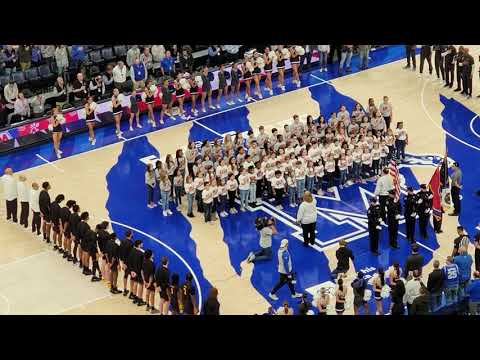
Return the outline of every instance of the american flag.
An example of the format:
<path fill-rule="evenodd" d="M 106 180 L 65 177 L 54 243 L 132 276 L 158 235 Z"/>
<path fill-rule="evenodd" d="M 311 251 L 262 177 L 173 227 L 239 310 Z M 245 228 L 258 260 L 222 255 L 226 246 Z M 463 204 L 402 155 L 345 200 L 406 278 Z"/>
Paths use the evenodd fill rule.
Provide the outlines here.
<path fill-rule="evenodd" d="M 395 199 L 398 200 L 400 199 L 400 185 L 399 172 L 396 159 L 393 157 L 390 162 L 389 168 L 390 170 L 390 175 L 392 176 L 393 180 L 394 187 L 395 193 Z"/>

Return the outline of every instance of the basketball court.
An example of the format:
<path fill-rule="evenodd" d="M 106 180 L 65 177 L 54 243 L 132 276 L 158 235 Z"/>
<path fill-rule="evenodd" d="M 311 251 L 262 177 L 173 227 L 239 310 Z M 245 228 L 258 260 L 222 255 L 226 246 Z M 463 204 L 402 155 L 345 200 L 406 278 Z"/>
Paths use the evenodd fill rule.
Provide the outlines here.
<path fill-rule="evenodd" d="M 330 271 L 336 266 L 335 253 L 340 239 L 346 239 L 356 256 L 348 276 L 351 280 L 359 269 L 372 276 L 378 266 L 388 267 L 398 260 L 402 267 L 411 250 L 405 238 L 405 225 L 400 221 L 399 250 L 389 249 L 386 227 L 381 232 L 380 256 L 376 257 L 369 253 L 366 208 L 375 187 L 374 183 L 356 184 L 344 189 L 335 188 L 334 193 L 316 197 L 318 216 L 316 244 L 308 249 L 302 246 L 301 228 L 295 223 L 296 209 L 278 210 L 267 202 L 253 210 L 222 218 L 212 226 L 204 223 L 202 214 L 195 214 L 195 218 L 186 218 L 186 201 L 168 217 L 162 217 L 161 207 L 147 209 L 144 179 L 145 162 L 173 154 L 179 148 L 185 148 L 189 139 L 194 141 L 213 140 L 230 132 L 255 130 L 262 124 L 267 132 L 292 121 L 293 114 L 318 116 L 322 113 L 326 117 L 344 103 L 350 112 L 356 102 L 366 107 L 368 98 L 374 98 L 377 106 L 387 94 L 393 106 L 393 125 L 402 120 L 409 136 L 408 157 L 400 168 L 403 192 L 408 185 L 417 189 L 421 183 L 428 183 L 447 146 L 449 159 L 460 162 L 464 177 L 462 212 L 460 218 L 443 216 L 443 234 L 436 235 L 430 225 L 428 238 L 418 242 L 427 263 L 423 273 L 429 275 L 434 258 L 443 261 L 451 252 L 458 222 L 473 236 L 480 219 L 480 202 L 474 191 L 479 189 L 480 167 L 480 105 L 477 73 L 474 74 L 474 97 L 468 100 L 435 80 L 437 76 L 404 70 L 403 46 L 391 46 L 373 53 L 371 68 L 357 73 L 357 57 L 352 60 L 353 73 L 339 78 L 331 67 L 328 73 L 313 70 L 302 74 L 302 88 L 296 89 L 287 75 L 287 91 L 248 104 L 240 103 L 200 116 L 193 121 L 169 123 L 154 131 L 150 127 L 124 133 L 125 140 L 118 141 L 111 126 L 97 130 L 97 145 L 91 148 L 85 133 L 65 139 L 62 146 L 64 158 L 57 161 L 50 143 L 0 157 L 0 167 L 11 166 L 17 174 L 25 174 L 28 183 L 48 181 L 52 184 L 51 197 L 61 193 L 68 199 L 76 199 L 82 210 L 90 213 L 92 227 L 103 219 L 109 221 L 114 231 L 121 236 L 128 229 L 133 230 L 135 239 L 143 239 L 145 248 L 154 250 L 156 264 L 163 254 L 170 259 L 170 270 L 179 274 L 182 280 L 187 272 L 194 274 L 194 285 L 197 289 L 197 302 L 201 304 L 211 286 L 218 288 L 222 314 L 261 314 L 271 305 L 277 308 L 290 297 L 287 287 L 278 291 L 279 301 L 269 300 L 268 293 L 277 280 L 277 260 L 248 265 L 245 260 L 249 252 L 257 248 L 258 236 L 254 226 L 254 219 L 259 215 L 275 217 L 280 233 L 273 240 L 274 255 L 282 238 L 289 239 L 294 268 L 297 273 L 296 289 L 314 295 L 321 286 L 331 286 Z M 124 297 L 111 295 L 105 282 L 91 283 L 89 277 L 84 277 L 78 267 L 66 262 L 38 237 L 14 224 L 5 222 L 5 208 L 2 202 L 0 217 L 0 314 L 148 314 L 144 308 L 138 308 Z M 475 59 L 480 53 L 480 45 L 466 45 Z M 347 306 L 346 314 L 353 314 L 352 306 Z M 386 310 L 389 302 L 387 298 L 383 303 Z M 353 301 L 351 292 L 346 301 Z M 126 120 L 121 127 L 129 128 Z"/>

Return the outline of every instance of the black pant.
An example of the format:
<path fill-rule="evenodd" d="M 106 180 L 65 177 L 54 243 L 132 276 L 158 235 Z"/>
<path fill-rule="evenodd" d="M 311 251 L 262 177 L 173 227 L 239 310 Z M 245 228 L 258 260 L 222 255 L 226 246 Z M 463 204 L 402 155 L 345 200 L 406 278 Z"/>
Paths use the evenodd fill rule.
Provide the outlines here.
<path fill-rule="evenodd" d="M 461 210 L 460 192 L 460 188 L 456 187 L 457 186 L 452 186 L 451 189 L 451 194 L 452 200 L 454 207 L 454 213 L 456 214 L 460 214 Z"/>
<path fill-rule="evenodd" d="M 457 89 L 461 89 L 463 87 L 461 86 L 462 80 L 462 71 L 463 67 L 457 65 L 456 67 L 457 77 Z"/>
<path fill-rule="evenodd" d="M 230 209 L 234 208 L 236 192 L 234 191 L 228 191 L 229 206 L 229 210 Z"/>
<path fill-rule="evenodd" d="M 278 189 L 274 189 L 275 191 L 275 205 L 277 206 L 281 205 L 284 192 L 284 189 L 282 188 Z"/>
<path fill-rule="evenodd" d="M 437 50 L 435 52 L 434 59 L 435 69 L 437 77 L 438 78 L 440 78 L 439 73 L 440 71 L 441 75 L 443 81 L 445 78 L 444 63 L 444 59 L 442 58 L 441 51 Z"/>
<path fill-rule="evenodd" d="M 293 285 L 292 282 L 292 277 L 285 274 L 279 273 L 280 276 L 279 280 L 272 290 L 270 294 L 274 294 L 281 288 L 286 284 L 287 284 L 289 288 L 292 295 L 296 294 L 295 293 L 295 290 Z"/>
<path fill-rule="evenodd" d="M 455 76 L 454 71 L 455 73 L 455 68 L 453 64 L 446 64 L 445 69 L 445 79 L 447 86 L 448 84 L 450 88 L 451 86 L 452 88 L 454 80 Z"/>
<path fill-rule="evenodd" d="M 314 245 L 315 241 L 315 237 L 316 221 L 312 223 L 306 224 L 302 224 L 303 236 L 304 240 L 304 244 L 307 245 L 309 244 Z"/>
<path fill-rule="evenodd" d="M 33 212 L 32 227 L 32 232 L 37 232 L 37 235 L 40 235 L 41 231 L 41 219 L 40 212 Z"/>
<path fill-rule="evenodd" d="M 203 205 L 202 194 L 202 190 L 196 190 L 197 209 L 198 212 L 203 213 L 204 210 Z"/>
<path fill-rule="evenodd" d="M 21 202 L 21 203 L 20 224 L 25 226 L 27 229 L 28 225 L 29 209 L 29 203 L 27 202 Z"/>
<path fill-rule="evenodd" d="M 442 218 L 440 217 L 439 221 L 435 215 L 433 218 L 433 225 L 435 232 L 439 232 L 441 230 L 442 222 Z"/>
<path fill-rule="evenodd" d="M 415 48 L 411 48 L 413 47 L 410 45 L 406 45 L 405 50 L 406 48 L 406 55 L 407 63 L 407 67 L 410 67 L 411 62 L 410 61 L 411 58 L 413 66 L 414 70 L 416 67 L 416 61 L 415 52 Z"/>
<path fill-rule="evenodd" d="M 415 241 L 415 232 L 416 218 L 411 216 L 412 215 L 408 214 L 406 216 L 405 214 L 406 230 L 406 235 L 408 241 L 413 242 Z"/>
<path fill-rule="evenodd" d="M 379 230 L 375 227 L 377 226 L 371 225 L 369 223 L 368 227 L 369 233 L 369 237 L 370 251 L 375 252 L 379 251 L 378 250 L 379 236 Z"/>
<path fill-rule="evenodd" d="M 342 46 L 340 45 L 330 45 L 330 51 L 328 55 L 328 64 L 332 64 L 336 52 L 337 58 L 337 60 L 340 61 L 341 57 L 341 50 Z"/>
<path fill-rule="evenodd" d="M 463 92 L 466 94 L 471 96 L 472 94 L 472 79 L 471 72 L 464 72 L 462 75 Z"/>
<path fill-rule="evenodd" d="M 476 271 L 480 271 L 480 251 L 479 249 L 475 249 L 475 256 L 474 254 L 475 262 L 475 267 Z"/>
<path fill-rule="evenodd" d="M 386 221 L 386 205 L 388 197 L 388 195 L 380 195 L 379 198 L 380 210 L 381 218 L 382 218 L 385 223 Z"/>
<path fill-rule="evenodd" d="M 17 216 L 17 210 L 18 206 L 17 199 L 16 199 L 9 201 L 7 199 L 6 204 L 7 216 L 7 220 L 9 220 L 12 218 L 13 218 L 13 222 L 17 222 L 18 221 Z"/>
<path fill-rule="evenodd" d="M 429 214 L 422 213 L 420 214 L 419 215 L 419 224 L 421 236 L 424 238 L 427 238 L 428 234 L 427 233 L 427 228 L 429 220 Z"/>
<path fill-rule="evenodd" d="M 398 228 L 398 220 L 390 218 L 389 217 L 388 222 L 388 223 L 389 243 L 391 247 L 395 247 L 397 246 Z"/>
<path fill-rule="evenodd" d="M 391 122 L 391 118 L 390 116 L 388 117 L 385 116 L 384 119 L 386 124 L 386 128 L 389 129 L 390 129 Z"/>
<path fill-rule="evenodd" d="M 431 60 L 431 50 L 429 47 L 427 48 L 422 47 L 420 55 L 420 74 L 424 73 L 423 72 L 424 61 L 427 60 L 427 62 L 429 66 L 429 73 L 432 74 L 433 68 Z"/>

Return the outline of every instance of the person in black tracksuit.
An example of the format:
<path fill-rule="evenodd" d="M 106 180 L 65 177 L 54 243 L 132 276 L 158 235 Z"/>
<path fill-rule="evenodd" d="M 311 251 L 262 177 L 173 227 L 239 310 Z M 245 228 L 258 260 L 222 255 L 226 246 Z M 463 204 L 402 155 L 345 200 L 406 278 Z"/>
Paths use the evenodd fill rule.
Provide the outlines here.
<path fill-rule="evenodd" d="M 474 59 L 469 53 L 469 49 L 465 47 L 464 52 L 464 53 L 462 77 L 463 91 L 460 93 L 467 96 L 467 98 L 471 98 L 472 94 L 472 87 L 473 73 Z"/>
<path fill-rule="evenodd" d="M 61 227 L 61 208 L 60 203 L 64 201 L 65 198 L 63 194 L 59 194 L 51 204 L 50 210 L 51 212 L 51 218 L 53 225 L 53 242 L 54 246 L 53 250 L 58 251 L 63 254 L 62 245 L 62 233 L 63 229 Z"/>
<path fill-rule="evenodd" d="M 154 306 L 155 304 L 155 266 L 153 260 L 153 253 L 151 249 L 147 249 L 144 254 L 141 273 L 142 278 L 145 285 L 146 293 L 146 301 L 147 305 L 146 310 L 151 312 L 153 314 L 157 312 Z"/>
<path fill-rule="evenodd" d="M 42 226 L 43 234 L 43 240 L 50 244 L 51 215 L 50 206 L 51 208 L 51 202 L 50 197 L 48 191 L 52 188 L 48 182 L 44 182 L 42 185 L 42 189 L 39 195 L 39 206 L 42 217 L 43 222 Z"/>
<path fill-rule="evenodd" d="M 110 235 L 106 229 L 108 228 L 109 224 L 107 221 L 105 221 L 97 225 L 97 240 L 98 250 L 100 254 L 101 258 L 101 268 L 98 268 L 99 275 L 99 279 L 102 279 L 103 274 L 106 274 L 107 259 L 106 252 L 106 247 L 107 243 L 110 238 Z M 98 265 L 98 254 L 97 256 L 97 267 Z M 92 281 L 98 281 L 93 279 L 92 279 Z M 95 277 L 95 270 L 94 275 Z"/>
<path fill-rule="evenodd" d="M 116 233 L 112 233 L 106 245 L 106 250 L 107 260 L 110 272 L 110 282 L 111 286 L 110 291 L 114 295 L 122 293 L 122 291 L 118 290 L 117 285 L 118 273 L 118 269 L 120 264 L 119 253 L 121 241 L 117 239 Z"/>
<path fill-rule="evenodd" d="M 71 234 L 72 239 L 74 243 L 74 247 L 72 253 L 72 261 L 74 265 L 78 262 L 77 254 L 79 243 L 78 226 L 81 220 L 80 217 L 79 212 L 80 214 L 80 209 L 79 205 L 75 204 L 72 208 L 72 214 L 70 215 L 69 222 L 69 227 Z M 79 255 L 80 261 L 81 259 Z"/>
<path fill-rule="evenodd" d="M 379 232 L 381 229 L 381 220 L 380 208 L 375 197 L 370 200 L 370 206 L 367 212 L 368 222 L 369 237 L 370 251 L 376 255 L 379 255 L 378 249 L 379 237 Z"/>
<path fill-rule="evenodd" d="M 128 278 L 130 275 L 130 271 L 128 267 L 128 263 L 127 260 L 133 248 L 133 242 L 132 240 L 133 234 L 131 230 L 126 230 L 124 239 L 121 242 L 119 250 L 119 257 L 122 269 L 124 271 L 123 286 L 123 295 L 126 296 L 129 294 L 129 290 L 127 288 Z M 130 281 L 130 294 L 129 299 L 132 300 L 134 299 L 134 294 L 132 293 L 133 285 L 133 281 Z"/>
<path fill-rule="evenodd" d="M 164 255 L 161 259 L 161 264 L 157 269 L 155 275 L 155 279 L 158 290 L 159 288 L 160 299 L 159 310 L 161 315 L 168 315 L 169 306 L 170 300 L 169 292 L 170 288 L 170 272 L 168 268 L 168 259 Z"/>
<path fill-rule="evenodd" d="M 71 250 L 71 233 L 72 235 L 71 228 L 69 222 L 71 215 L 71 210 L 76 203 L 76 200 L 68 200 L 65 206 L 61 208 L 60 215 L 61 227 L 63 231 L 64 240 L 64 244 L 63 248 L 64 250 L 63 254 L 63 258 L 69 260 L 67 261 L 72 261 Z"/>
<path fill-rule="evenodd" d="M 387 201 L 387 218 L 389 238 L 389 243 L 391 248 L 398 249 L 398 242 L 397 244 L 398 232 L 399 220 L 401 212 L 401 205 L 399 199 L 395 199 L 395 190 L 389 190 L 389 197 Z"/>
<path fill-rule="evenodd" d="M 404 199 L 404 215 L 406 226 L 406 236 L 407 240 L 411 243 L 415 243 L 415 231 L 417 211 L 416 196 L 412 187 L 407 187 L 407 195 Z"/>
<path fill-rule="evenodd" d="M 86 245 L 89 259 L 93 260 L 92 261 L 92 272 L 91 270 L 92 276 L 91 281 L 93 282 L 100 281 L 102 278 L 99 267 L 98 260 L 98 246 L 97 244 L 99 228 L 97 224 L 95 231 L 90 229 L 86 235 Z M 96 276 L 97 270 L 99 274 L 99 277 Z"/>
<path fill-rule="evenodd" d="M 420 232 L 421 236 L 425 239 L 428 237 L 427 228 L 429 221 L 430 213 L 432 205 L 433 194 L 427 187 L 424 183 L 420 186 L 420 190 L 417 194 L 417 210 L 419 217 L 419 222 Z"/>
<path fill-rule="evenodd" d="M 457 53 L 455 58 L 454 59 L 456 63 L 457 83 L 457 88 L 453 91 L 457 92 L 462 90 L 462 86 L 461 82 L 463 70 L 464 49 L 464 47 L 460 46 Z"/>
<path fill-rule="evenodd" d="M 143 280 L 141 274 L 143 262 L 144 254 L 143 250 L 141 249 L 142 245 L 142 240 L 135 240 L 134 247 L 130 252 L 127 262 L 130 273 L 131 283 L 133 280 L 133 286 L 132 290 L 133 294 L 133 303 L 140 307 L 146 305 L 146 303 L 143 299 Z"/>
<path fill-rule="evenodd" d="M 434 57 L 434 62 L 437 79 L 440 79 L 440 73 L 441 75 L 442 80 L 445 80 L 445 78 L 444 59 L 442 55 L 446 52 L 446 46 L 444 45 L 433 45 Z"/>
<path fill-rule="evenodd" d="M 181 289 L 181 304 L 180 308 L 181 312 L 185 315 L 196 315 L 198 312 L 198 308 L 197 308 L 195 299 L 196 293 L 195 287 L 192 285 L 193 277 L 191 273 L 187 273 L 186 277 L 186 281 L 182 284 Z"/>
<path fill-rule="evenodd" d="M 445 78 L 446 84 L 443 86 L 446 87 L 452 88 L 453 86 L 454 79 L 455 75 L 455 60 L 457 53 L 456 49 L 453 45 L 449 46 L 449 47 L 444 59 L 445 65 Z"/>
<path fill-rule="evenodd" d="M 336 44 L 334 45 L 330 45 L 330 51 L 328 55 L 328 64 L 333 64 L 334 58 L 336 52 L 336 57 L 338 62 L 340 61 L 341 57 L 341 53 L 342 45 L 338 45 Z"/>
<path fill-rule="evenodd" d="M 427 60 L 427 62 L 429 66 L 429 71 L 430 75 L 432 74 L 433 70 L 431 59 L 432 56 L 431 45 L 422 45 L 420 55 L 420 74 L 424 73 L 423 72 L 424 61 Z"/>
<path fill-rule="evenodd" d="M 407 69 L 411 67 L 411 63 L 412 63 L 413 67 L 413 71 L 417 70 L 416 69 L 416 45 L 405 45 L 405 49 L 406 53 L 407 65 L 403 68 Z"/>
<path fill-rule="evenodd" d="M 92 274 L 89 268 L 89 248 L 88 244 L 89 240 L 88 234 L 91 229 L 87 222 L 89 219 L 89 212 L 83 212 L 80 217 L 80 221 L 81 220 L 77 226 L 77 231 L 78 239 L 80 247 L 80 266 L 83 270 L 82 273 L 87 276 Z"/>

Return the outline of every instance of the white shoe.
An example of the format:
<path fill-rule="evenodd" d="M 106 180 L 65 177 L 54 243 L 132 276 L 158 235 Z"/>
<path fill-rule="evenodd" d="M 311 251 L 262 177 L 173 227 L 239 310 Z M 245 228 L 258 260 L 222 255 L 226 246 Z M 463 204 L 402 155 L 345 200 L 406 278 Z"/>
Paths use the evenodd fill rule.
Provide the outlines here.
<path fill-rule="evenodd" d="M 251 96 L 250 98 L 249 96 L 248 101 L 254 101 L 254 100 Z"/>
<path fill-rule="evenodd" d="M 220 217 L 224 218 L 228 216 L 229 215 L 224 212 L 221 212 L 220 215 Z"/>
<path fill-rule="evenodd" d="M 323 72 L 323 68 L 320 68 L 319 72 Z"/>
<path fill-rule="evenodd" d="M 129 129 L 129 131 L 133 131 L 134 130 L 132 126 L 130 126 Z"/>
<path fill-rule="evenodd" d="M 273 95 L 273 90 L 271 89 L 270 88 L 269 93 L 272 97 Z"/>
<path fill-rule="evenodd" d="M 91 145 L 92 144 L 93 147 L 96 143 L 96 139 L 94 138 L 92 141 Z"/>
<path fill-rule="evenodd" d="M 220 105 L 216 105 L 216 108 L 219 109 L 222 107 Z"/>
<path fill-rule="evenodd" d="M 324 69 L 324 72 L 327 72 L 328 71 L 326 66 Z"/>
<path fill-rule="evenodd" d="M 290 297 L 295 298 L 300 298 L 304 295 L 300 293 L 296 293 Z"/>
<path fill-rule="evenodd" d="M 343 189 L 343 185 L 340 185 L 339 188 L 342 189 Z"/>
<path fill-rule="evenodd" d="M 210 109 L 215 110 L 216 109 L 215 106 L 211 105 L 209 107 Z"/>
<path fill-rule="evenodd" d="M 172 116 L 171 114 L 170 119 L 175 120 L 176 120 L 176 118 L 173 114 Z"/>
<path fill-rule="evenodd" d="M 246 260 L 248 263 L 252 262 L 252 261 L 255 257 L 254 253 L 252 252 L 250 252 Z"/>
<path fill-rule="evenodd" d="M 152 125 L 153 128 L 157 128 L 155 127 L 157 126 L 155 122 L 153 122 Z"/>
<path fill-rule="evenodd" d="M 275 207 L 278 209 L 281 210 L 283 209 L 283 206 L 281 205 L 279 205 Z"/>
<path fill-rule="evenodd" d="M 237 99 L 239 103 L 242 103 L 244 101 L 240 98 Z"/>
<path fill-rule="evenodd" d="M 246 209 L 242 207 L 241 206 L 240 211 L 245 212 L 246 210 Z"/>
<path fill-rule="evenodd" d="M 154 208 L 158 206 L 157 204 L 152 204 L 153 209 Z"/>
<path fill-rule="evenodd" d="M 186 120 L 187 120 L 187 117 L 186 116 L 182 114 L 181 117 L 181 119 Z"/>
<path fill-rule="evenodd" d="M 278 296 L 277 296 L 274 294 L 270 293 L 268 294 L 269 298 L 270 298 L 275 301 L 277 301 L 279 299 Z"/>
<path fill-rule="evenodd" d="M 291 208 L 295 208 L 295 204 L 291 204 L 289 205 Z"/>
<path fill-rule="evenodd" d="M 202 109 L 202 112 L 205 113 L 206 113 L 206 109 Z"/>
<path fill-rule="evenodd" d="M 60 152 L 58 152 L 56 153 L 57 159 L 60 159 L 62 157 Z"/>
<path fill-rule="evenodd" d="M 147 204 L 147 207 L 151 209 L 153 208 L 153 205 L 151 204 Z"/>
<path fill-rule="evenodd" d="M 258 94 L 259 99 L 263 99 L 263 95 L 262 94 Z"/>
<path fill-rule="evenodd" d="M 141 124 L 137 124 L 136 127 L 138 128 L 142 128 L 142 125 Z"/>
<path fill-rule="evenodd" d="M 166 211 L 164 211 L 162 212 L 164 217 L 167 217 L 168 215 Z"/>
<path fill-rule="evenodd" d="M 236 214 L 238 213 L 238 210 L 235 208 L 233 208 L 233 213 Z"/>
<path fill-rule="evenodd" d="M 282 86 L 281 89 L 283 91 L 285 91 L 285 86 Z"/>
<path fill-rule="evenodd" d="M 58 152 L 59 154 L 63 154 L 63 151 L 59 149 Z"/>
<path fill-rule="evenodd" d="M 235 213 L 234 209 L 230 209 L 230 214 L 233 214 L 231 215 L 235 214 Z"/>
<path fill-rule="evenodd" d="M 166 210 L 166 211 L 168 215 L 172 215 L 172 211 L 169 209 Z"/>

